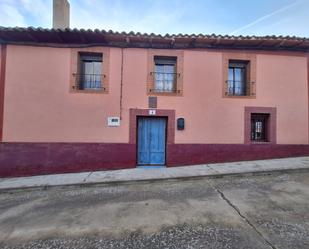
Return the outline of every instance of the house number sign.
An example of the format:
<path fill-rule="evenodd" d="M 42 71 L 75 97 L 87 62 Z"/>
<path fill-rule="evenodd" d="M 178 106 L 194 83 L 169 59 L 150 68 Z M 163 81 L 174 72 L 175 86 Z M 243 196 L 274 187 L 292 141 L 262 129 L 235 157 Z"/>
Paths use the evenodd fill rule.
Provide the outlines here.
<path fill-rule="evenodd" d="M 149 115 L 156 115 L 156 110 L 149 110 Z"/>

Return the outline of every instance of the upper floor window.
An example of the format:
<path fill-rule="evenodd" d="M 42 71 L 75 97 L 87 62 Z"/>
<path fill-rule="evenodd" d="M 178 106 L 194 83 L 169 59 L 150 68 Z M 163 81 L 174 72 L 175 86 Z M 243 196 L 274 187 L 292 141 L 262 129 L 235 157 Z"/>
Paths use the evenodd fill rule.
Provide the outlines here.
<path fill-rule="evenodd" d="M 256 54 L 252 53 L 240 52 L 227 52 L 222 54 L 222 60 L 223 64 L 222 68 L 223 90 L 222 88 L 223 97 L 232 98 L 256 98 L 256 75 L 257 59 Z"/>
<path fill-rule="evenodd" d="M 103 85 L 102 62 L 102 54 L 98 53 L 80 53 L 79 56 L 79 61 L 80 67 L 79 71 L 80 73 L 76 75 L 76 86 L 77 90 L 100 90 L 104 89 Z"/>
<path fill-rule="evenodd" d="M 154 87 L 153 91 L 156 92 L 161 92 L 176 93 L 177 89 L 177 66 L 176 68 L 177 61 L 177 57 L 161 57 L 155 56 L 154 58 L 155 68 L 154 66 L 155 70 L 153 73 L 154 77 Z"/>
<path fill-rule="evenodd" d="M 229 62 L 227 86 L 228 90 L 228 95 L 233 96 L 246 96 L 248 91 L 247 86 L 248 80 L 248 61 L 234 61 L 230 60 Z"/>
<path fill-rule="evenodd" d="M 267 142 L 269 141 L 268 134 L 268 124 L 269 114 L 253 113 L 251 115 L 251 141 L 258 142 Z"/>
<path fill-rule="evenodd" d="M 84 48 L 71 48 L 70 78 L 70 93 L 93 94 L 105 94 L 109 93 L 109 68 L 110 49 L 106 47 L 88 47 Z"/>
<path fill-rule="evenodd" d="M 183 96 L 183 92 L 184 86 L 183 87 L 184 64 L 184 50 L 148 49 L 147 54 L 147 78 L 146 87 L 148 95 L 163 96 Z"/>

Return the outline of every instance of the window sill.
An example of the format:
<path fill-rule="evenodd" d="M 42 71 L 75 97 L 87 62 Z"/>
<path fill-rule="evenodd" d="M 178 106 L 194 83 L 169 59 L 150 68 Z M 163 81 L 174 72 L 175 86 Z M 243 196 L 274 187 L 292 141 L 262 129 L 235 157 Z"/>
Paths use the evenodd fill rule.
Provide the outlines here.
<path fill-rule="evenodd" d="M 265 145 L 269 144 L 273 144 L 273 142 L 267 141 L 250 141 L 249 144 L 261 144 L 261 145 L 265 144 Z"/>
<path fill-rule="evenodd" d="M 148 92 L 148 95 L 151 96 L 175 96 L 177 97 L 182 96 L 182 93 L 178 93 L 162 92 Z"/>
<path fill-rule="evenodd" d="M 182 96 L 183 94 L 181 90 L 166 92 L 168 91 L 164 92 L 166 91 L 153 91 L 149 89 L 148 91 L 148 95 L 151 96 Z"/>
<path fill-rule="evenodd" d="M 99 89 L 97 90 L 93 89 L 89 89 L 81 90 L 71 89 L 71 91 L 69 92 L 74 93 L 78 93 L 93 94 L 105 94 L 109 92 L 105 89 Z"/>
<path fill-rule="evenodd" d="M 224 95 L 223 98 L 239 99 L 256 99 L 256 95 L 247 95 L 243 96 L 239 95 L 241 96 L 235 95 Z"/>

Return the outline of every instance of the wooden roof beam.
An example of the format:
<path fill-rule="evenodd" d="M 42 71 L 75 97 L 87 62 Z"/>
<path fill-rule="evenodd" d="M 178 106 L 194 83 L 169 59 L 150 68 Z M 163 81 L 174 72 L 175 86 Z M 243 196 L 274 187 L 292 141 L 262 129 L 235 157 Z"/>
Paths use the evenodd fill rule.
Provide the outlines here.
<path fill-rule="evenodd" d="M 34 35 L 29 32 L 26 33 L 29 38 L 34 42 L 38 42 L 38 40 Z"/>
<path fill-rule="evenodd" d="M 221 40 L 221 38 L 216 38 L 215 42 L 213 43 L 212 44 L 212 45 L 216 45 L 220 44 Z"/>
<path fill-rule="evenodd" d="M 64 39 L 62 38 L 59 32 L 57 32 L 55 36 L 58 42 L 63 43 L 65 43 Z"/>
<path fill-rule="evenodd" d="M 258 45 L 257 43 L 257 47 L 260 48 L 264 46 L 267 41 L 268 40 L 262 40 Z"/>
<path fill-rule="evenodd" d="M 279 43 L 275 45 L 273 46 L 277 48 L 283 46 L 286 42 L 286 40 L 283 40 L 279 42 Z"/>
<path fill-rule="evenodd" d="M 297 45 L 291 46 L 294 48 L 301 47 L 301 45 L 305 43 L 304 41 L 301 41 L 296 44 Z"/>

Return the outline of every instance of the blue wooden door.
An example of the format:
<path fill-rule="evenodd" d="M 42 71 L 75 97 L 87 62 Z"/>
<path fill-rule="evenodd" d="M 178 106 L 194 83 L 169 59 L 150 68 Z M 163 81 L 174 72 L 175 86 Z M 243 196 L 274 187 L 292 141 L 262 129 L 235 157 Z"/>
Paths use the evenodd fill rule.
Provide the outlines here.
<path fill-rule="evenodd" d="M 138 161 L 138 165 L 165 165 L 165 157 L 166 135 L 166 118 L 148 117 L 140 117 L 138 120 Z"/>

